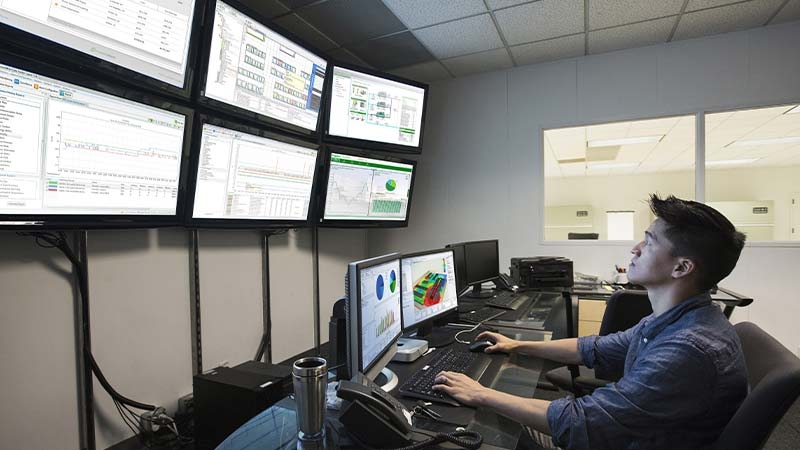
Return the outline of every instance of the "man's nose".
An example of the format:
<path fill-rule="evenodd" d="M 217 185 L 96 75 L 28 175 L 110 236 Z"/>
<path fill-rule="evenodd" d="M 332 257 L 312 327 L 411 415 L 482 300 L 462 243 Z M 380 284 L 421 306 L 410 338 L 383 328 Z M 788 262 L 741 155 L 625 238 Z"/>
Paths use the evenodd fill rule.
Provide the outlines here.
<path fill-rule="evenodd" d="M 643 243 L 643 241 L 641 241 L 635 245 L 631 250 L 631 253 L 637 255 L 637 256 L 640 254 L 641 246 Z"/>

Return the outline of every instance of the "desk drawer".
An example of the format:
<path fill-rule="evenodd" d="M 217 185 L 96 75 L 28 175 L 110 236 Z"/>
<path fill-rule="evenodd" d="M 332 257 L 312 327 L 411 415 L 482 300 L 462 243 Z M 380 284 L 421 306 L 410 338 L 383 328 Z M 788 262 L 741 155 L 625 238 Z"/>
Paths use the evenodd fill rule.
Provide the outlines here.
<path fill-rule="evenodd" d="M 602 322 L 590 321 L 578 321 L 578 336 L 580 337 L 594 335 L 599 334 L 600 327 Z"/>
<path fill-rule="evenodd" d="M 579 299 L 579 306 L 578 311 L 579 317 L 579 321 L 592 321 L 601 322 L 606 306 L 606 301 L 602 300 L 597 300 Z"/>

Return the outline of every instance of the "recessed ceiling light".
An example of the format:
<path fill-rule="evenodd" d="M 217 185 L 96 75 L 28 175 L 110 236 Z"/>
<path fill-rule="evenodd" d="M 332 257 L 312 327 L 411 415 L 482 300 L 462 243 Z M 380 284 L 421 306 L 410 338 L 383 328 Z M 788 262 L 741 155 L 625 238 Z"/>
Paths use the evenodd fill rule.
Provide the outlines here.
<path fill-rule="evenodd" d="M 800 105 L 796 105 L 795 107 L 784 113 L 785 114 L 800 114 Z"/>
<path fill-rule="evenodd" d="M 762 139 L 750 139 L 738 140 L 731 143 L 725 147 L 742 147 L 753 146 L 772 145 L 776 145 L 800 143 L 800 136 L 793 136 L 789 137 L 785 137 Z"/>
<path fill-rule="evenodd" d="M 706 161 L 706 166 L 719 166 L 740 165 L 749 164 L 759 160 L 759 158 L 749 158 L 745 159 L 738 159 L 724 160 Z"/>
<path fill-rule="evenodd" d="M 595 164 L 591 163 L 587 165 L 587 169 L 594 170 L 606 169 L 625 168 L 635 167 L 639 165 L 639 162 L 631 162 L 627 163 L 599 163 Z"/>
<path fill-rule="evenodd" d="M 587 147 L 601 147 L 625 145 L 649 143 L 655 143 L 660 141 L 665 135 L 659 135 L 657 136 L 651 136 L 637 137 L 614 139 L 610 139 L 592 140 L 587 142 Z"/>

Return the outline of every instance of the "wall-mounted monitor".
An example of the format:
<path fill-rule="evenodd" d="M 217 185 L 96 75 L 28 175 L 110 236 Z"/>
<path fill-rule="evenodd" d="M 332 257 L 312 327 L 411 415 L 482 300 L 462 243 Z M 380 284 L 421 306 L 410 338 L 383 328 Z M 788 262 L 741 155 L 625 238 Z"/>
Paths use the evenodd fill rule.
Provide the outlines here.
<path fill-rule="evenodd" d="M 394 158 L 386 156 L 376 156 L 361 152 L 329 147 L 326 156 L 326 173 L 323 184 L 322 202 L 319 219 L 322 225 L 344 227 L 402 227 L 408 225 L 409 213 L 416 166 L 416 161 Z"/>
<path fill-rule="evenodd" d="M 259 16 L 238 3 L 219 1 L 209 3 L 208 17 L 213 20 L 202 49 L 203 65 L 200 76 L 200 92 L 199 101 L 221 110 L 247 119 L 269 124 L 292 132 L 308 135 L 317 134 L 324 83 L 327 69 L 327 60 L 309 47 L 272 24 L 267 25 L 257 18 Z"/>
<path fill-rule="evenodd" d="M 318 163 L 318 145 L 270 133 L 251 127 L 207 116 L 199 116 L 195 126 L 190 174 L 189 194 L 186 212 L 187 223 L 192 226 L 205 227 L 254 228 L 296 227 L 308 224 L 310 206 Z"/>
<path fill-rule="evenodd" d="M 390 75 L 359 68 L 337 64 L 333 65 L 326 111 L 325 134 L 326 141 L 361 148 L 416 153 L 421 151 L 428 87 L 424 84 Z"/>
<path fill-rule="evenodd" d="M 18 1 L 0 0 L 0 32 L 5 40 L 25 50 L 25 54 L 37 54 L 52 64 L 56 62 L 83 71 L 98 71 L 121 80 L 188 99 L 191 93 L 191 83 L 194 64 L 193 44 L 200 26 L 202 0 L 117 0 L 111 1 L 51 0 Z"/>
<path fill-rule="evenodd" d="M 47 72 L 58 79 L 42 75 L 43 65 L 0 53 L 0 228 L 99 228 L 177 225 L 183 193 L 182 177 L 188 153 L 188 130 L 191 126 L 193 111 L 140 94 L 135 101 L 84 87 L 92 82 L 87 78 L 84 86 L 61 81 L 67 79 L 78 83 L 79 78 L 53 68 Z M 124 94 L 130 98 L 135 95 L 125 88 Z"/>

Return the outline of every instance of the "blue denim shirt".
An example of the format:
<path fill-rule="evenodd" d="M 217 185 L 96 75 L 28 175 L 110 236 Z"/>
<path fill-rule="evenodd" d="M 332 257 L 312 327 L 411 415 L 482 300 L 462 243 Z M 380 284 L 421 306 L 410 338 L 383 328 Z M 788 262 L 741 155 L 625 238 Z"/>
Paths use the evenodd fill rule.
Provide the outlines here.
<path fill-rule="evenodd" d="M 746 368 L 738 336 L 719 308 L 712 304 L 708 294 L 702 294 L 683 301 L 658 317 L 651 315 L 629 330 L 605 336 L 591 336 L 579 338 L 578 347 L 586 367 L 598 369 L 624 371 L 623 377 L 617 382 L 595 390 L 592 394 L 577 398 L 569 397 L 552 401 L 546 413 L 555 444 L 567 450 L 589 449 L 593 450 L 612 449 L 683 450 L 704 449 L 714 442 L 747 394 L 748 389 Z"/>

